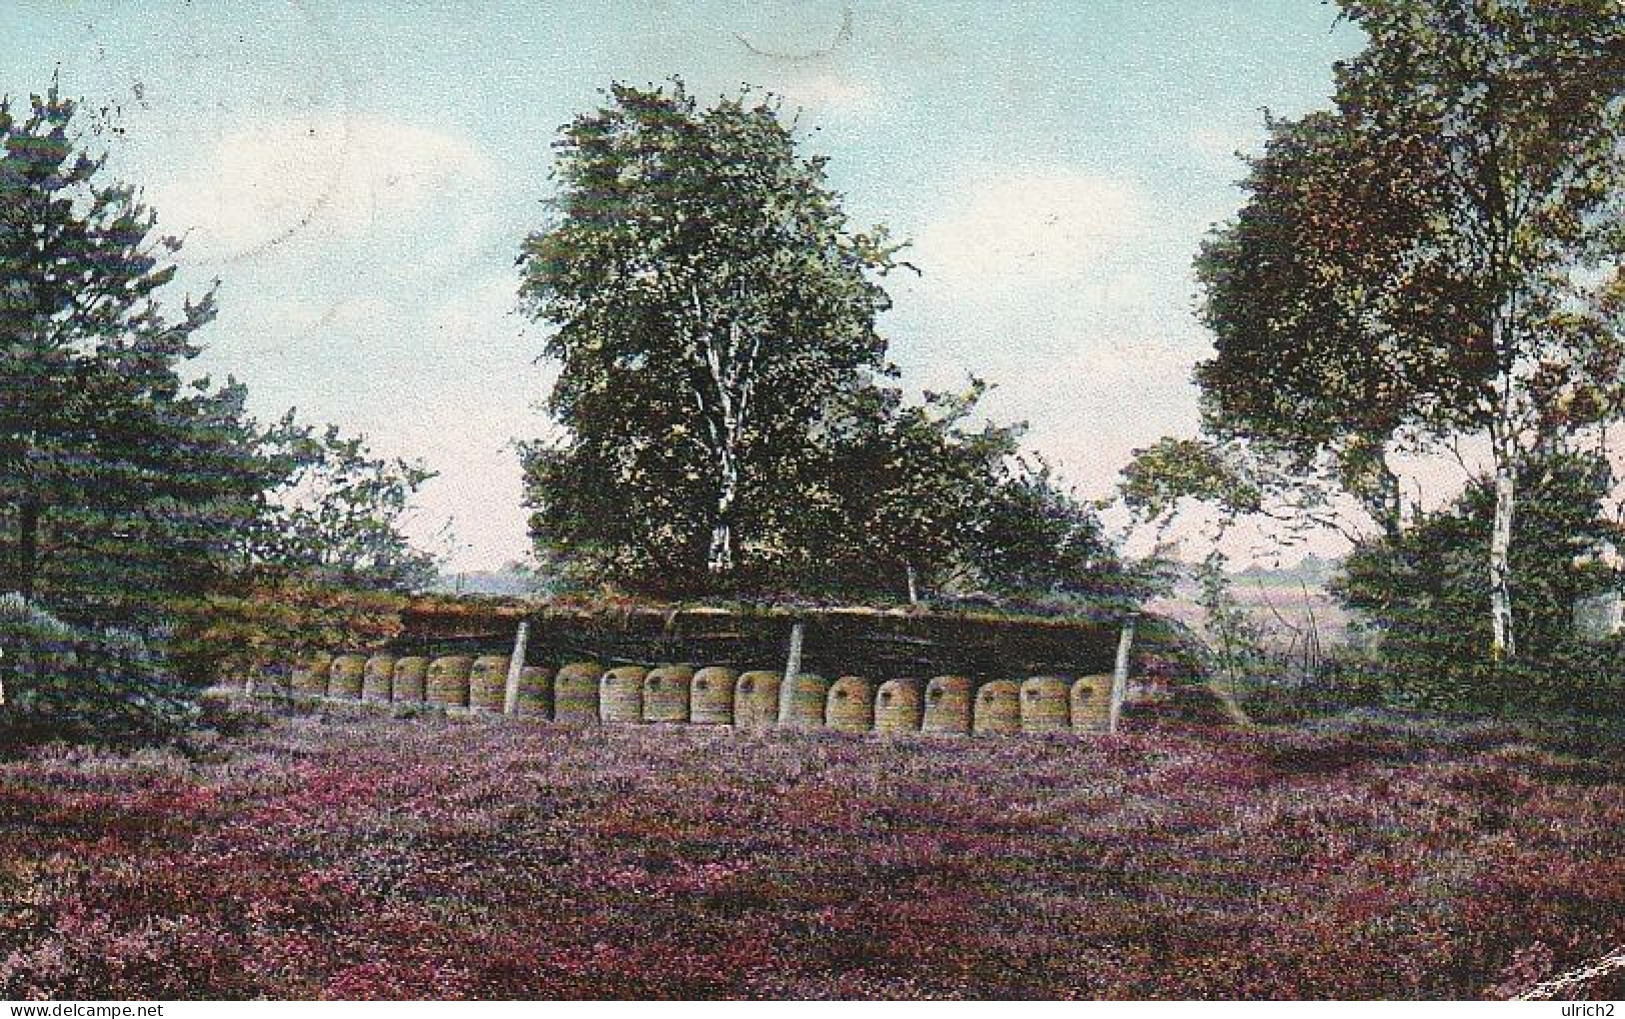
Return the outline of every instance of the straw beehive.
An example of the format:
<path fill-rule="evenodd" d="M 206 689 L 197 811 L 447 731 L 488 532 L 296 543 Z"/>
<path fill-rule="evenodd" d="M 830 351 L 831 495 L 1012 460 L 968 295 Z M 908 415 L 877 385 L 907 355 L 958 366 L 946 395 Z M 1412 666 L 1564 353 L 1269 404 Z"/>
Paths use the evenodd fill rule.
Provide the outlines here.
<path fill-rule="evenodd" d="M 362 699 L 369 702 L 386 703 L 392 700 L 393 676 L 397 660 L 395 656 L 384 654 L 375 654 L 366 661 L 363 679 Z"/>
<path fill-rule="evenodd" d="M 520 673 L 516 703 L 516 715 L 547 718 L 551 716 L 554 670 L 536 666 L 524 666 Z"/>
<path fill-rule="evenodd" d="M 733 713 L 733 724 L 739 729 L 761 729 L 770 727 L 777 723 L 779 697 L 782 681 L 780 674 L 772 671 L 749 671 L 738 676 L 735 686 Z"/>
<path fill-rule="evenodd" d="M 695 724 L 731 724 L 734 720 L 734 693 L 738 675 L 735 670 L 722 667 L 707 667 L 695 673 L 690 685 L 690 721 Z"/>
<path fill-rule="evenodd" d="M 1072 684 L 1070 695 L 1071 723 L 1074 731 L 1104 733 L 1109 726 L 1110 698 L 1113 676 L 1106 674 L 1081 677 Z"/>
<path fill-rule="evenodd" d="M 622 666 L 608 671 L 601 678 L 599 688 L 599 713 L 602 721 L 616 723 L 636 723 L 642 721 L 642 689 L 647 670 L 638 666 Z"/>
<path fill-rule="evenodd" d="M 996 680 L 985 684 L 978 690 L 974 703 L 973 730 L 976 734 L 1008 735 L 1020 732 L 1019 686 L 1016 682 L 1009 680 Z"/>
<path fill-rule="evenodd" d="M 1065 680 L 1054 676 L 1035 676 L 1023 681 L 1020 690 L 1020 727 L 1022 732 L 1030 734 L 1060 733 L 1070 730 L 1069 688 Z"/>
<path fill-rule="evenodd" d="M 603 672 L 602 666 L 595 662 L 572 662 L 561 667 L 554 678 L 554 720 L 561 722 L 595 722 L 599 720 L 599 679 Z"/>
<path fill-rule="evenodd" d="M 293 693 L 310 696 L 322 696 L 326 694 L 329 673 L 333 659 L 332 655 L 325 653 L 314 653 L 293 667 L 290 684 Z"/>
<path fill-rule="evenodd" d="M 841 677 L 830 687 L 826 702 L 826 724 L 837 731 L 863 733 L 871 731 L 874 725 L 874 684 L 867 678 L 847 675 Z"/>
<path fill-rule="evenodd" d="M 875 699 L 875 729 L 879 732 L 913 732 L 921 729 L 922 717 L 922 699 L 919 684 L 912 679 L 895 679 L 882 683 Z"/>
<path fill-rule="evenodd" d="M 429 662 L 425 657 L 411 656 L 401 658 L 395 662 L 391 686 L 391 700 L 396 703 L 422 703 L 426 695 L 426 679 Z"/>
<path fill-rule="evenodd" d="M 470 667 L 469 706 L 472 711 L 502 712 L 504 708 L 507 675 L 511 658 L 506 655 L 484 655 L 474 659 Z"/>
<path fill-rule="evenodd" d="M 642 698 L 643 720 L 647 722 L 688 722 L 690 713 L 691 685 L 695 671 L 687 666 L 663 666 L 650 671 L 644 679 Z"/>
<path fill-rule="evenodd" d="M 345 654 L 334 659 L 330 669 L 326 693 L 328 697 L 357 700 L 362 696 L 367 658 L 361 655 Z"/>
<path fill-rule="evenodd" d="M 783 721 L 788 727 L 800 729 L 815 729 L 824 727 L 826 707 L 831 684 L 821 676 L 804 673 L 798 675 L 793 682 L 788 703 L 788 715 Z"/>
<path fill-rule="evenodd" d="M 927 733 L 954 735 L 965 735 L 971 731 L 972 718 L 971 679 L 963 676 L 939 676 L 930 680 L 926 688 L 922 730 Z"/>
<path fill-rule="evenodd" d="M 435 658 L 430 662 L 426 678 L 426 702 L 436 706 L 467 708 L 469 701 L 469 685 L 473 659 L 467 656 L 458 655 Z"/>

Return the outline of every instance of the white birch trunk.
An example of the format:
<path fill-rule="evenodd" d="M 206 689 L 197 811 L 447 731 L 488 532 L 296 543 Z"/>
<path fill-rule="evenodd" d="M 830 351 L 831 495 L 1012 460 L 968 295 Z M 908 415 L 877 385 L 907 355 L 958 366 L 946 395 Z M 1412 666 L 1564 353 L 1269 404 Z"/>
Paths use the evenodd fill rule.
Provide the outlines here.
<path fill-rule="evenodd" d="M 739 484 L 739 473 L 734 439 L 729 436 L 729 429 L 724 427 L 721 448 L 717 450 L 719 482 L 707 566 L 711 574 L 725 574 L 732 571 L 734 562 L 731 521 Z"/>
<path fill-rule="evenodd" d="M 747 345 L 738 322 L 730 322 L 725 333 L 705 327 L 704 307 L 696 286 L 691 291 L 697 326 L 697 344 L 711 383 L 708 392 L 694 392 L 716 462 L 718 489 L 706 566 L 713 576 L 731 573 L 735 565 L 732 519 L 740 485 L 739 450 L 743 440 L 754 380 L 755 361 L 760 349 L 760 337 L 752 337 Z"/>
<path fill-rule="evenodd" d="M 1492 630 L 1492 658 L 1498 662 L 1514 658 L 1516 654 L 1511 585 L 1510 556 L 1516 492 L 1516 442 L 1511 433 L 1510 422 L 1503 420 L 1495 430 L 1494 453 L 1495 469 L 1494 482 L 1495 504 L 1489 559 L 1490 599 Z"/>
<path fill-rule="evenodd" d="M 733 568 L 732 536 L 730 524 L 724 519 L 718 519 L 713 528 L 709 547 L 707 568 L 712 575 L 728 574 Z"/>

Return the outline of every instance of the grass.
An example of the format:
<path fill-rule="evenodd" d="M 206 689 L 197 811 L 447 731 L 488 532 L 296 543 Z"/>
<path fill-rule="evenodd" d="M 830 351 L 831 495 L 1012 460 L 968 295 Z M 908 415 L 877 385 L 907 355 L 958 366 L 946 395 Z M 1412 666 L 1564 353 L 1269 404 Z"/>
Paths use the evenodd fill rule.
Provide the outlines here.
<path fill-rule="evenodd" d="M 222 741 L 200 761 L 157 751 L 122 757 L 57 749 L 0 767 L 0 998 L 763 997 L 1429 998 L 1505 996 L 1625 943 L 1625 759 L 1555 753 L 1507 726 L 1364 722 L 1289 731 L 1158 727 L 1109 738 L 900 739 L 741 733 L 695 727 L 564 728 L 542 724 L 288 717 Z M 1617 975 L 1587 989 L 1592 997 L 1625 995 Z"/>

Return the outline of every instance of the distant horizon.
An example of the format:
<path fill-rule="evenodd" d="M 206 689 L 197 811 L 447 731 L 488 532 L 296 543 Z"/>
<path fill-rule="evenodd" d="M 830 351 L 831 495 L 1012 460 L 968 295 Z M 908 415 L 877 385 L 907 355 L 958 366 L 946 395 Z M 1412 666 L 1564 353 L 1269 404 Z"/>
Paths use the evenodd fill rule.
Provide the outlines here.
<path fill-rule="evenodd" d="M 1318 0 L 1150 5 L 1129 1 L 1082 5 L 694 3 L 680 8 L 623 4 L 293 4 L 256 0 L 224 11 L 168 2 L 135 5 L 16 0 L 0 11 L 0 34 L 11 56 L 0 89 L 20 103 L 59 76 L 62 94 L 119 110 L 123 135 L 107 138 L 112 175 L 143 189 L 165 232 L 186 236 L 171 304 L 221 278 L 219 320 L 202 332 L 201 370 L 242 380 L 261 421 L 296 405 L 302 417 L 366 435 L 377 452 L 420 460 L 441 475 L 425 487 L 409 531 L 453 573 L 492 569 L 529 555 L 515 441 L 549 433 L 543 402 L 557 368 L 537 358 L 546 332 L 517 314 L 515 257 L 525 235 L 543 225 L 556 128 L 599 102 L 610 82 L 657 83 L 679 75 L 700 98 L 736 93 L 745 81 L 783 96 L 808 156 L 821 153 L 855 227 L 882 222 L 913 245 L 906 257 L 923 270 L 885 281 L 896 305 L 879 323 L 908 392 L 959 387 L 972 373 L 996 384 L 985 409 L 996 421 L 1029 421 L 1028 442 L 1088 498 L 1107 495 L 1134 447 L 1197 430 L 1196 395 L 1189 369 L 1212 350 L 1194 315 L 1190 264 L 1203 233 L 1239 207 L 1240 159 L 1263 141 L 1263 109 L 1290 117 L 1327 104 L 1333 61 L 1356 51 L 1362 36 Z M 1336 541 L 1276 549 L 1266 532 L 1242 531 L 1279 558 L 1338 547 Z M 449 523 L 455 544 L 436 542 Z"/>

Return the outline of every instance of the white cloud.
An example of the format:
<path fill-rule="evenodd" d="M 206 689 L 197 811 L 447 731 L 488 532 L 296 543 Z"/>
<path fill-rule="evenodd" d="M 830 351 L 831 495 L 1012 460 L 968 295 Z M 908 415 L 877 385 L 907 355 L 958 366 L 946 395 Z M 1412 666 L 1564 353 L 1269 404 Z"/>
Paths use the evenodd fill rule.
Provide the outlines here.
<path fill-rule="evenodd" d="M 1204 156 L 1224 164 L 1240 166 L 1237 154 L 1251 151 L 1257 147 L 1262 139 L 1262 128 L 1225 129 L 1208 126 L 1199 126 L 1190 130 L 1187 137 L 1190 145 Z"/>
<path fill-rule="evenodd" d="M 167 232 L 189 232 L 188 255 L 207 261 L 230 261 L 263 252 L 299 237 L 350 240 L 481 188 L 494 176 L 492 161 L 469 141 L 401 122 L 326 114 L 263 125 L 224 136 L 203 165 L 158 188 L 154 197 Z M 450 225 L 458 236 L 473 236 L 466 221 Z"/>
<path fill-rule="evenodd" d="M 525 340 L 527 322 L 518 311 L 518 274 L 504 274 L 487 277 L 461 291 L 440 307 L 430 320 L 430 333 L 436 339 L 427 341 L 423 346 L 443 349 L 449 354 L 459 352 L 470 353 L 471 342 L 478 344 L 475 352 L 491 355 L 532 358 L 541 351 L 541 340 Z"/>
<path fill-rule="evenodd" d="M 793 109 L 799 107 L 811 113 L 822 113 L 861 118 L 873 113 L 880 107 L 874 89 L 865 81 L 828 72 L 818 72 L 786 80 L 777 90 L 786 98 L 786 105 Z"/>
<path fill-rule="evenodd" d="M 959 205 L 957 211 L 926 226 L 909 256 L 925 273 L 928 282 L 934 278 L 957 289 L 968 289 L 971 293 L 1074 282 L 1101 266 L 1106 258 L 1132 238 L 1141 220 L 1143 200 L 1133 185 L 1121 179 L 1074 168 L 1060 167 L 1024 172 L 975 174 L 945 200 Z"/>
<path fill-rule="evenodd" d="M 522 394 L 492 394 L 460 387 L 415 407 L 419 420 L 391 436 L 395 443 L 423 460 L 439 474 L 425 485 L 416 500 L 417 511 L 406 531 L 423 547 L 433 547 L 448 522 L 454 541 L 451 566 L 464 569 L 493 568 L 508 560 L 522 558 L 529 549 L 521 467 L 511 441 L 541 430 L 531 419 Z"/>

